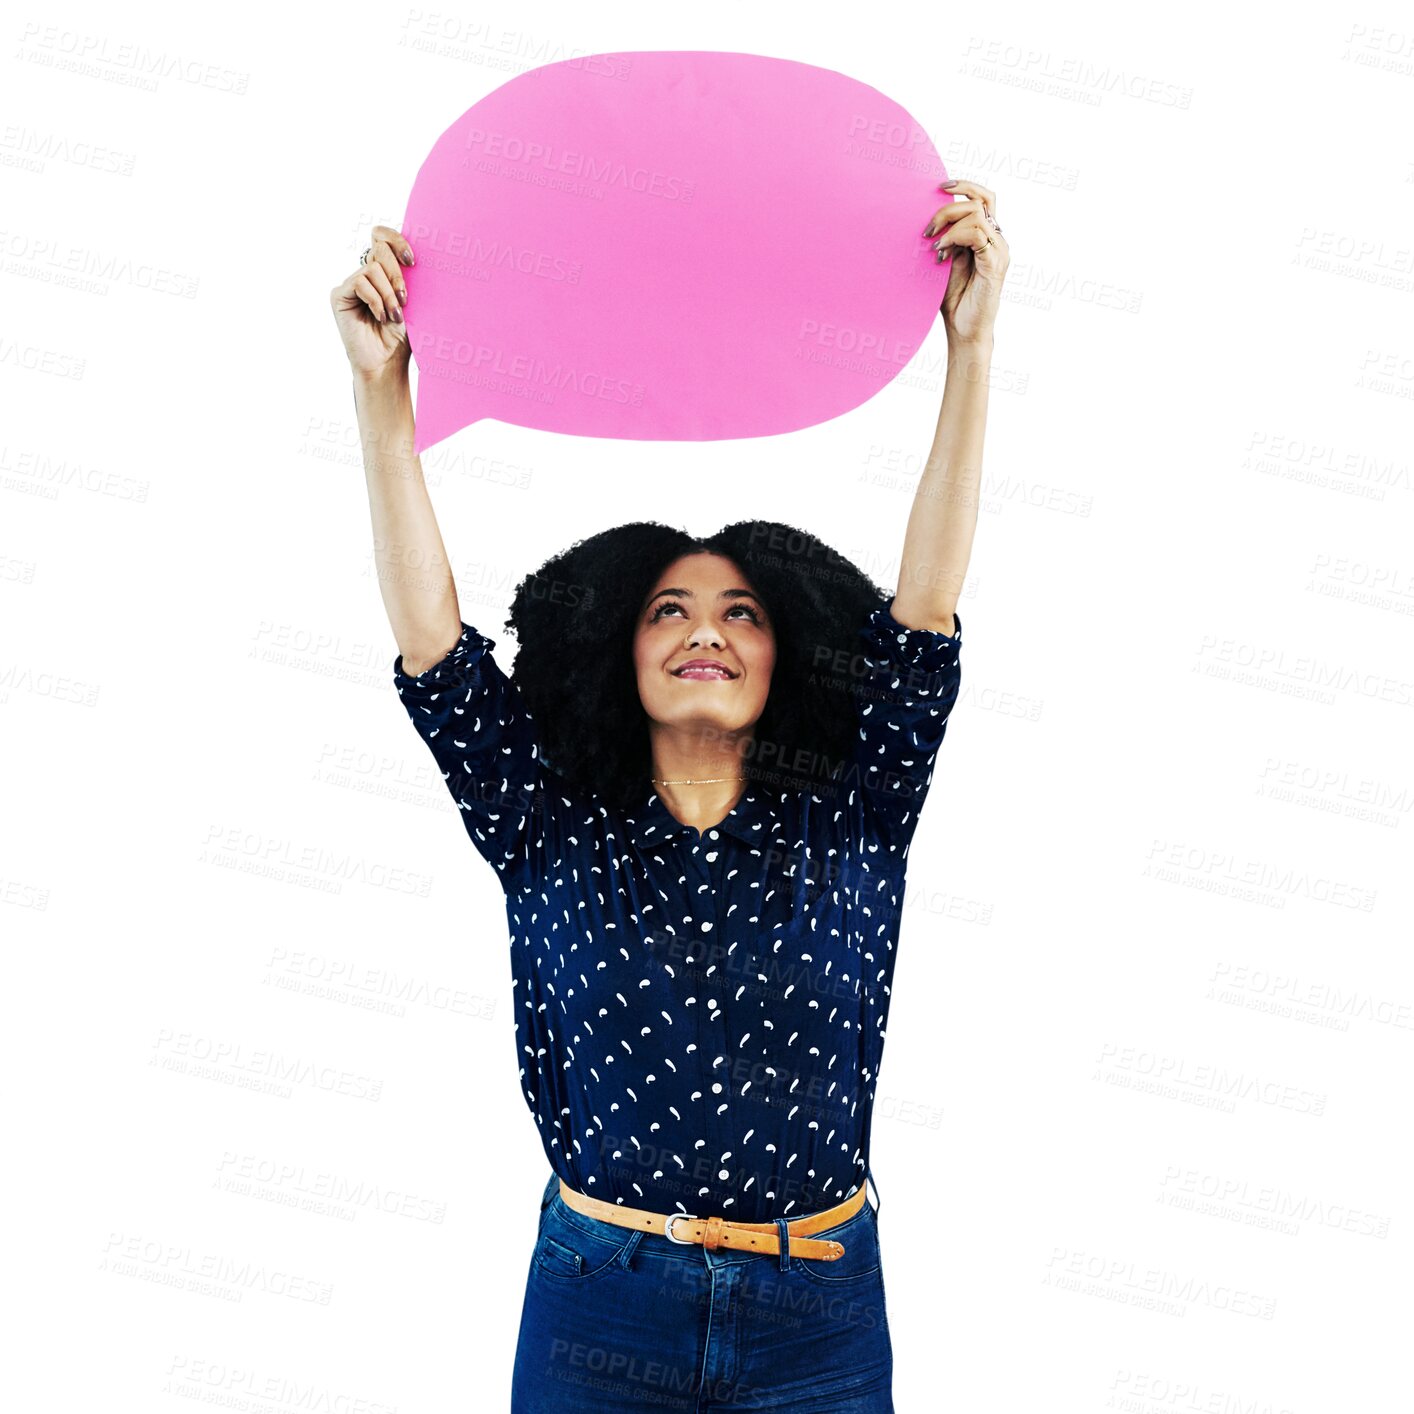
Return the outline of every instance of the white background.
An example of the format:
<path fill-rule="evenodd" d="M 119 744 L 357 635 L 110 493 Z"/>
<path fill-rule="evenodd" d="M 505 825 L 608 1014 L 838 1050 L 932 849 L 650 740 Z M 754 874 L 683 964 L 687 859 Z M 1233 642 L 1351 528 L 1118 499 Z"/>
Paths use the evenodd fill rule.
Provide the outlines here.
<path fill-rule="evenodd" d="M 1294 12 L 1210 4 L 1157 13 L 1126 6 L 728 6 L 721 12 L 353 4 L 309 12 L 294 6 L 23 8 L 6 22 L 0 457 L 6 1096 L 6 1405 L 27 1410 L 503 1410 L 546 1160 L 518 1085 L 502 901 L 391 687 L 392 641 L 375 580 L 349 373 L 327 302 L 380 221 L 397 225 L 422 156 L 457 115 L 517 71 L 584 54 L 653 49 L 747 50 L 837 69 L 887 91 L 927 127 L 950 172 L 993 188 L 1013 258 L 997 328 L 982 513 L 963 603 L 964 681 L 917 841 L 873 1145 L 900 1411 L 1357 1411 L 1407 1399 L 1411 974 L 1411 472 L 1414 28 L 1394 5 Z M 467 619 L 515 655 L 502 624 L 516 580 L 577 537 L 644 517 L 707 532 L 750 514 L 806 526 L 890 584 L 909 508 L 909 477 L 932 440 L 946 347 L 941 323 L 904 378 L 836 421 L 776 439 L 675 445 L 560 437 L 482 421 L 423 457 Z M 799 212 L 800 241 L 830 242 L 830 192 Z M 262 1089 L 272 1054 L 291 1078 Z"/>

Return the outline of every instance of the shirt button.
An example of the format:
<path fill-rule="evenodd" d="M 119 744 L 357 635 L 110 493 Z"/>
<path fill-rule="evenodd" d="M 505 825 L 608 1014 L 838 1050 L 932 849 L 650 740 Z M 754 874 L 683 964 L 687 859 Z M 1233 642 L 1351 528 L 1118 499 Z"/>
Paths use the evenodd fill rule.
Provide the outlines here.
<path fill-rule="evenodd" d="M 724 1180 L 730 1177 L 729 1171 L 724 1168 L 718 1171 L 718 1177 Z"/>
<path fill-rule="evenodd" d="M 714 1093 L 720 1093 L 723 1088 L 722 1084 L 719 1081 L 712 1084 L 712 1089 Z"/>

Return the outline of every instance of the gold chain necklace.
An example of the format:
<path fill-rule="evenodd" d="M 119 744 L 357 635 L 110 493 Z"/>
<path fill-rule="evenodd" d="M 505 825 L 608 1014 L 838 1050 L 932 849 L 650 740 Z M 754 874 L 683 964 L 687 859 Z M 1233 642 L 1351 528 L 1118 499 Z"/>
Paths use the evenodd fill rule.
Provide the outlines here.
<path fill-rule="evenodd" d="M 717 783 L 728 781 L 742 781 L 748 779 L 744 776 L 723 778 L 672 780 L 667 780 L 659 778 L 649 778 L 654 784 L 694 784 Z"/>

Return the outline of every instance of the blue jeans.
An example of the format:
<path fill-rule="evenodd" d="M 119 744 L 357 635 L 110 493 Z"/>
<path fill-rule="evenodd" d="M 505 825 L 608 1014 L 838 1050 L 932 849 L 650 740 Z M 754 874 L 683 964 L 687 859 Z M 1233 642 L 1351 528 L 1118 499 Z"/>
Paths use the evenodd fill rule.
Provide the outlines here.
<path fill-rule="evenodd" d="M 617 1414 L 636 1409 L 677 1411 L 790 1410 L 805 1414 L 892 1414 L 892 1351 L 887 1322 L 877 1212 L 867 1198 L 853 1218 L 813 1237 L 835 1237 L 846 1247 L 834 1262 L 675 1243 L 664 1235 L 635 1231 L 582 1215 L 565 1205 L 553 1174 L 542 1195 L 539 1232 L 529 1267 L 513 1375 L 512 1414 Z"/>

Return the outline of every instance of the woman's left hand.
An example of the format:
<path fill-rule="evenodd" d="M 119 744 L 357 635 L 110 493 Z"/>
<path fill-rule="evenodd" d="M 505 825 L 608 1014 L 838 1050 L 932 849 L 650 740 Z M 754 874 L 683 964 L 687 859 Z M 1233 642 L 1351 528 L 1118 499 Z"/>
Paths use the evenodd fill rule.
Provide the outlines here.
<path fill-rule="evenodd" d="M 940 310 L 950 342 L 980 342 L 990 339 L 1000 302 L 1001 288 L 1009 263 L 1009 249 L 995 220 L 996 198 L 993 192 L 967 180 L 951 179 L 940 188 L 953 193 L 955 200 L 937 210 L 923 233 L 935 237 L 940 259 L 951 253 L 953 262 Z"/>

